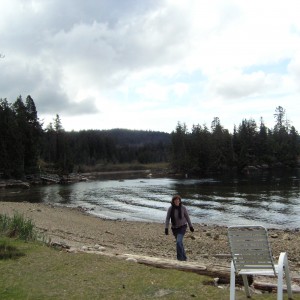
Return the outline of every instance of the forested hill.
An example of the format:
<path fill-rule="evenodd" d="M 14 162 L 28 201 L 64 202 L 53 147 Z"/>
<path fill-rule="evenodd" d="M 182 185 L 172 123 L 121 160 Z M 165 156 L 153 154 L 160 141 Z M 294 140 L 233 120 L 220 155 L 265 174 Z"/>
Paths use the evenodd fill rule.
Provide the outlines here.
<path fill-rule="evenodd" d="M 43 161 L 53 165 L 64 173 L 73 172 L 75 166 L 80 169 L 84 166 L 93 166 L 110 163 L 114 164 L 131 163 L 135 162 L 144 164 L 151 163 L 167 162 L 171 145 L 171 135 L 167 133 L 150 131 L 120 129 L 102 130 L 86 130 L 67 132 L 62 129 L 49 129 L 42 134 L 42 139 L 40 157 Z"/>
<path fill-rule="evenodd" d="M 122 129 L 102 130 L 91 130 L 73 131 L 69 132 L 64 130 L 59 115 L 44 130 L 39 119 L 35 104 L 32 98 L 29 95 L 24 102 L 20 95 L 14 103 L 10 103 L 5 99 L 0 99 L 0 177 L 5 178 L 22 178 L 26 175 L 49 171 L 59 174 L 64 174 L 74 172 L 79 170 L 86 166 L 94 167 L 98 165 L 128 163 L 140 163 L 144 164 L 153 163 L 167 162 L 169 156 L 171 144 L 171 134 L 160 132 Z"/>
<path fill-rule="evenodd" d="M 144 164 L 168 162 L 174 172 L 184 174 L 189 173 L 199 174 L 207 172 L 224 171 L 235 169 L 242 171 L 251 167 L 259 168 L 286 167 L 298 167 L 300 160 L 300 137 L 296 129 L 286 117 L 284 107 L 277 107 L 274 114 L 275 124 L 273 128 L 266 128 L 262 118 L 259 125 L 252 119 L 244 119 L 239 126 L 235 126 L 233 134 L 221 125 L 219 118 L 214 118 L 209 129 L 206 125 L 193 125 L 192 129 L 188 130 L 185 124 L 179 122 L 172 134 L 161 132 L 123 129 L 74 131 L 68 132 L 64 130 L 58 114 L 53 123 L 43 130 L 33 99 L 28 95 L 25 102 L 20 95 L 14 103 L 10 103 L 5 99 L 0 99 L 0 177 L 7 178 L 21 178 L 25 175 L 51 170 L 63 174 L 79 171 L 88 166 L 95 167 L 110 164 Z"/>
<path fill-rule="evenodd" d="M 171 141 L 171 135 L 168 133 L 156 131 L 133 130 L 116 128 L 118 129 L 105 130 L 101 130 L 105 135 L 113 140 L 117 146 L 143 146 L 151 144 L 159 144 L 161 143 L 165 145 L 170 145 Z"/>

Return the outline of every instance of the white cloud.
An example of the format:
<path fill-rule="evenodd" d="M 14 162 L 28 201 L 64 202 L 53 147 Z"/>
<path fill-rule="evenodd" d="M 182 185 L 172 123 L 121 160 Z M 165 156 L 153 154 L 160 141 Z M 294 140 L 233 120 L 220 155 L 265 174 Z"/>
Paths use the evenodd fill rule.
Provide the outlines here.
<path fill-rule="evenodd" d="M 288 67 L 288 69 L 291 75 L 291 77 L 294 81 L 298 88 L 299 90 L 300 71 L 300 53 L 292 59 Z M 299 48 L 300 50 L 300 47 Z"/>
<path fill-rule="evenodd" d="M 0 78 L 1 98 L 6 97 L 13 102 L 20 93 L 24 98 L 29 94 L 34 98 L 41 118 L 51 119 L 51 115 L 59 114 L 66 129 L 107 128 L 120 127 L 169 131 L 175 129 L 178 120 L 189 125 L 206 123 L 209 127 L 214 117 L 219 117 L 223 125 L 230 130 L 244 119 L 249 117 L 258 118 L 262 116 L 273 127 L 273 113 L 278 105 L 283 106 L 294 125 L 300 129 L 298 102 L 300 92 L 298 83 L 300 78 L 300 19 L 298 15 L 300 4 L 297 0 L 254 1 L 191 0 L 187 2 L 179 0 L 164 0 L 126 1 L 118 0 L 88 1 L 74 0 L 56 1 L 3 0 L 1 6 L 0 34 L 1 38 L 0 51 L 6 57 L 0 60 Z"/>
<path fill-rule="evenodd" d="M 239 71 L 231 70 L 228 72 L 221 73 L 212 78 L 213 79 L 210 88 L 212 92 L 224 98 L 231 100 L 248 97 L 259 96 L 270 93 L 274 94 L 278 87 L 281 81 L 281 77 L 276 74 L 267 74 L 261 71 L 250 73 L 252 74 L 244 74 Z"/>

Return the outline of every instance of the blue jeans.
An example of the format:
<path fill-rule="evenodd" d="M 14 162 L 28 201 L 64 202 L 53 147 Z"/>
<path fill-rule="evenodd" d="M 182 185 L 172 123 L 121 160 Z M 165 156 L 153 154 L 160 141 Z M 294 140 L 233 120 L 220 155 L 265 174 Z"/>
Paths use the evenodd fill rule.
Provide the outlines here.
<path fill-rule="evenodd" d="M 179 228 L 172 228 L 173 235 L 175 236 L 176 240 L 176 246 L 177 256 L 177 260 L 182 261 L 186 261 L 187 259 L 183 243 L 183 239 L 187 228 L 187 225 L 185 225 Z"/>

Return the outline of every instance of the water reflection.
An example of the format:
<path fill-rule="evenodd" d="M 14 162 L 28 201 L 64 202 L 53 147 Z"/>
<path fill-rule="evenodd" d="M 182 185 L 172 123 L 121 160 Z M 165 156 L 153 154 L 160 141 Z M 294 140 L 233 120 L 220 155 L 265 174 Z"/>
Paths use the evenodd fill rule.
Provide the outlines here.
<path fill-rule="evenodd" d="M 114 180 L 101 180 L 65 185 L 36 186 L 28 190 L 0 190 L 0 201 L 23 201 L 52 203 L 69 206 L 82 206 L 95 215 L 106 218 L 149 221 L 154 222 L 163 222 L 167 208 L 170 204 L 171 195 L 178 193 L 182 196 L 184 202 L 188 208 L 193 222 L 224 225 L 241 224 L 261 224 L 268 227 L 287 228 L 299 228 L 300 224 L 299 193 L 300 195 L 299 175 L 298 171 L 286 176 L 269 173 L 254 177 L 221 177 L 198 179 L 175 179 L 165 178 Z"/>

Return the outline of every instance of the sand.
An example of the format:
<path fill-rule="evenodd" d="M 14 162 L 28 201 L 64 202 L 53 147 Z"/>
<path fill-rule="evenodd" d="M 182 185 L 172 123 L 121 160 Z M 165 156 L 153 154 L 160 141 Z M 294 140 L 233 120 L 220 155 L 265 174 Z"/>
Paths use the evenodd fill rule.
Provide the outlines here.
<path fill-rule="evenodd" d="M 171 234 L 167 236 L 164 233 L 164 219 L 161 223 L 141 222 L 135 222 L 120 220 L 114 220 L 102 219 L 87 213 L 80 208 L 70 208 L 39 203 L 17 202 L 0 202 L 0 213 L 12 216 L 16 212 L 17 212 L 32 220 L 39 232 L 41 232 L 53 243 L 63 244 L 73 248 L 91 247 L 98 245 L 107 252 L 114 254 L 131 254 L 151 256 L 161 258 L 176 259 L 175 240 Z M 229 253 L 227 234 L 227 228 L 223 226 L 214 226 L 202 224 L 193 224 L 195 229 L 194 233 L 188 231 L 184 239 L 184 243 L 189 261 L 207 264 L 229 265 Z M 300 232 L 297 230 L 288 230 L 268 229 L 270 241 L 275 258 L 279 256 L 280 252 L 287 251 L 290 265 L 292 269 L 299 270 L 300 264 Z"/>

